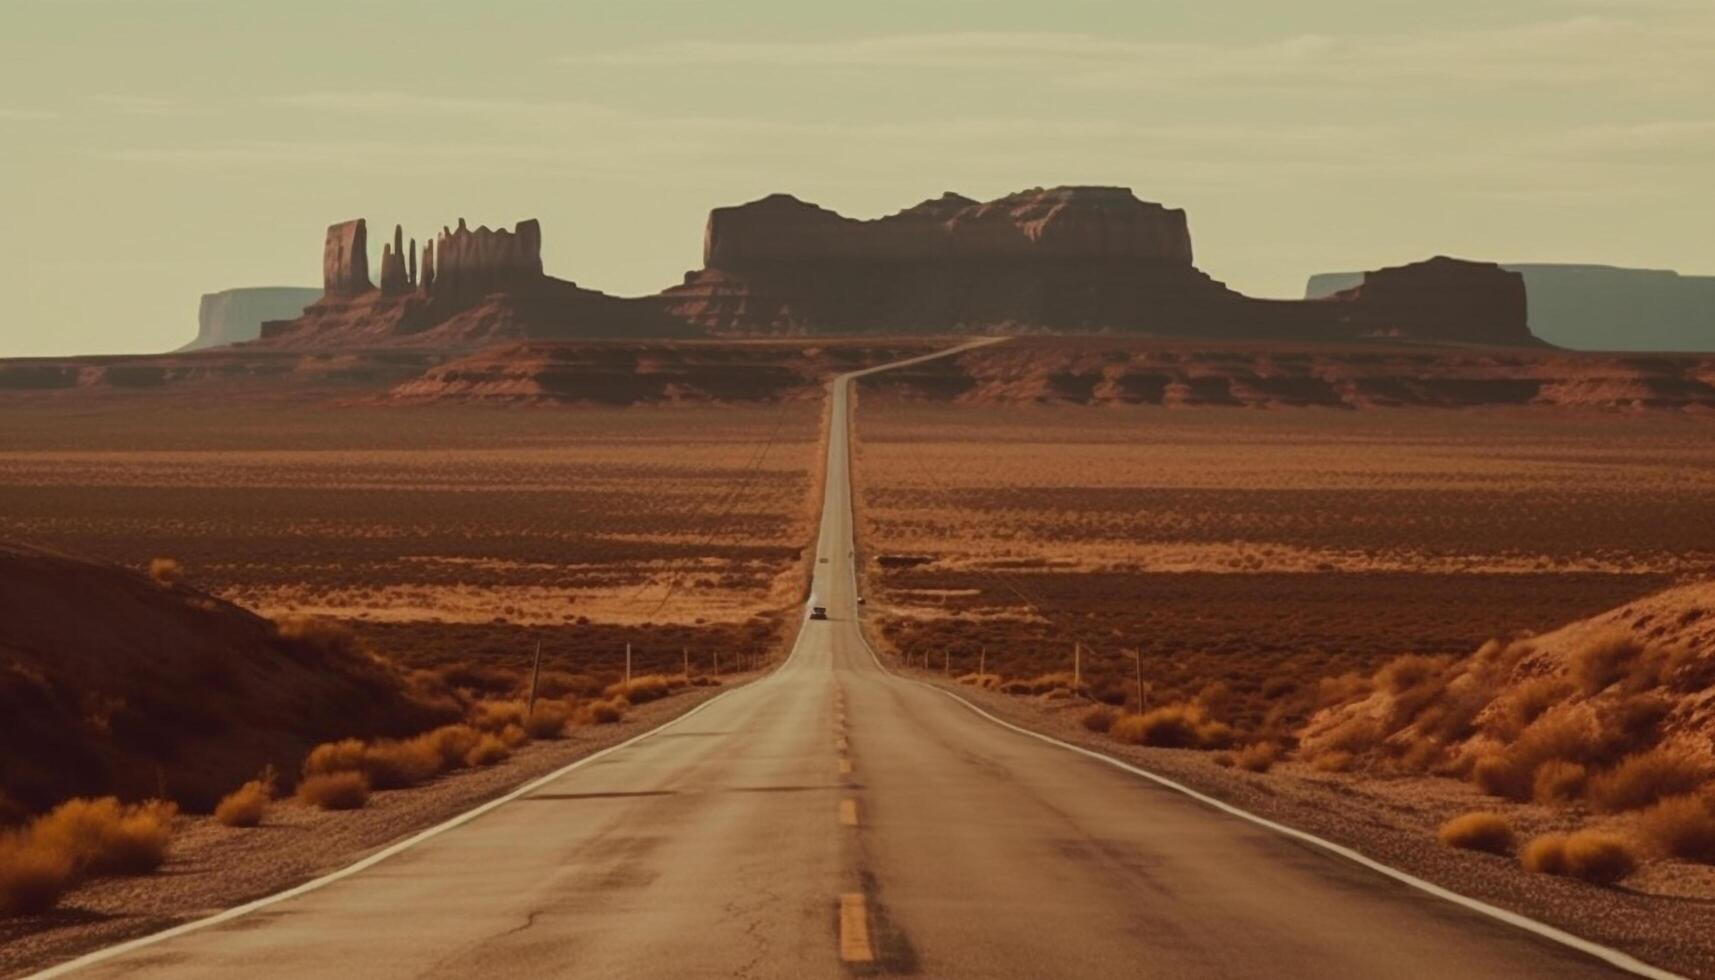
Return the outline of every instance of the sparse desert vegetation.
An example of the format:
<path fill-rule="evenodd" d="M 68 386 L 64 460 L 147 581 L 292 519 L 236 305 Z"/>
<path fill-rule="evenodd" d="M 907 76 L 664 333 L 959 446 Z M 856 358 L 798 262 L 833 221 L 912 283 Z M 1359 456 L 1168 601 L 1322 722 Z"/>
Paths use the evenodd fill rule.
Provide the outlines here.
<path fill-rule="evenodd" d="M 901 664 L 954 675 L 962 685 L 1026 699 L 1115 745 L 1203 750 L 1222 768 L 1376 787 L 1440 779 L 1466 784 L 1482 805 L 1447 811 L 1419 832 L 1459 849 L 1519 855 L 1520 867 L 1602 884 L 1623 880 L 1652 858 L 1701 863 L 1715 857 L 1715 786 L 1706 741 L 1715 724 L 1700 698 L 1715 682 L 1715 594 L 1663 591 L 1678 581 L 1715 577 L 1715 551 L 1695 531 L 1715 508 L 1715 445 L 1706 420 L 1670 417 L 1196 410 L 970 407 L 910 402 L 874 393 L 859 412 L 859 512 L 873 627 Z"/>
<path fill-rule="evenodd" d="M 169 802 L 155 801 L 127 805 L 112 797 L 68 800 L 18 830 L 0 832 L 0 917 L 41 912 L 52 907 L 66 890 L 82 880 L 104 876 L 145 874 L 158 868 L 166 859 L 178 808 Z"/>

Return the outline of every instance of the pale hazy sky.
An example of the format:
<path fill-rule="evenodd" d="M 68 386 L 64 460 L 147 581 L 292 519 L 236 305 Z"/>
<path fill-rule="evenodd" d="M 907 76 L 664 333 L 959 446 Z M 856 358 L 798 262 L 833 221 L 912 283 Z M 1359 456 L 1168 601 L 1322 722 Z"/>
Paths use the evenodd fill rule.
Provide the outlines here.
<path fill-rule="evenodd" d="M 873 217 L 952 189 L 980 199 L 1039 184 L 1117 184 L 1188 212 L 1200 267 L 1254 295 L 1298 296 L 1311 272 L 1374 267 L 1444 253 L 1506 261 L 1590 261 L 1715 273 L 1715 0 L 864 0 L 860 2 L 665 0 L 0 0 L 0 354 L 158 351 L 190 339 L 200 293 L 243 285 L 319 285 L 322 230 L 335 219 L 368 217 L 375 249 L 396 221 L 420 238 L 462 215 L 476 225 L 542 218 L 548 272 L 618 294 L 653 292 L 698 264 L 706 210 L 783 190 L 854 216 Z"/>

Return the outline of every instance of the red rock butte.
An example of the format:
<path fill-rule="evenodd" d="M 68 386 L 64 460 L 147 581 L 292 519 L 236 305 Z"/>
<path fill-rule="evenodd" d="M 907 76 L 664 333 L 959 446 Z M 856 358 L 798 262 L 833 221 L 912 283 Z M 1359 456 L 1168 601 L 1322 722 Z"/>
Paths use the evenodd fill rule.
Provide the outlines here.
<path fill-rule="evenodd" d="M 855 220 L 784 194 L 712 211 L 705 232 L 704 266 L 661 294 L 668 312 L 709 332 L 731 334 L 797 334 L 1004 329 L 1080 332 L 1117 331 L 1196 337 L 1319 340 L 1378 338 L 1511 345 L 1537 345 L 1528 328 L 1522 278 L 1493 264 L 1444 258 L 1372 273 L 1355 289 L 1326 301 L 1253 300 L 1196 269 L 1186 212 L 1137 199 L 1127 187 L 1062 187 L 1021 191 L 984 204 L 951 192 L 878 220 Z"/>
<path fill-rule="evenodd" d="M 661 311 L 658 300 L 614 297 L 545 275 L 541 259 L 542 232 L 536 219 L 521 221 L 512 229 L 468 228 L 463 218 L 422 247 L 420 258 L 415 238 L 407 243 L 400 225 L 381 252 L 379 286 L 369 280 L 366 221 L 361 218 L 329 226 L 323 251 L 323 295 L 296 319 L 264 322 L 259 346 L 302 349 L 395 346 L 467 348 L 505 340 L 611 337 L 681 337 L 695 331 Z"/>

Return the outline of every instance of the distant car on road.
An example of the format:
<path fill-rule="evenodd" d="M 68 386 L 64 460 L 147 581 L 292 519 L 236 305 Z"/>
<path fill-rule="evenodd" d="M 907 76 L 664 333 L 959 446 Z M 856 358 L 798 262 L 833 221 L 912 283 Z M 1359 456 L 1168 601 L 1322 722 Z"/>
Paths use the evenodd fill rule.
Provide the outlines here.
<path fill-rule="evenodd" d="M 829 559 L 827 557 L 823 557 L 819 559 L 819 563 L 828 563 Z"/>
<path fill-rule="evenodd" d="M 827 610 L 825 606 L 815 605 L 811 609 L 809 618 L 813 620 L 824 620 L 828 619 Z"/>

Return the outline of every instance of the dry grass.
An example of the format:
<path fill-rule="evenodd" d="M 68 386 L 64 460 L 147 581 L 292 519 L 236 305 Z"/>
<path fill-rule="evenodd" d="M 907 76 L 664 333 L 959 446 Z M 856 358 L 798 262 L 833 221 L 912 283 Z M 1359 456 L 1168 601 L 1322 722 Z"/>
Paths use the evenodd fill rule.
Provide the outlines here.
<path fill-rule="evenodd" d="M 179 583 L 183 577 L 183 569 L 179 562 L 174 559 L 165 557 L 155 557 L 150 560 L 147 567 L 147 572 L 150 578 L 162 587 L 171 587 Z"/>
<path fill-rule="evenodd" d="M 689 684 L 689 679 L 683 675 L 649 674 L 635 677 L 628 682 L 622 681 L 608 686 L 603 693 L 607 699 L 624 698 L 629 704 L 639 704 L 666 697 Z"/>
<path fill-rule="evenodd" d="M 1666 798 L 1693 792 L 1710 780 L 1711 773 L 1707 765 L 1683 753 L 1663 748 L 1658 748 L 1625 758 L 1611 770 L 1592 776 L 1586 794 L 1594 807 L 1602 812 L 1618 812 L 1641 809 Z"/>
<path fill-rule="evenodd" d="M 1715 815 L 1707 797 L 1686 795 L 1664 799 L 1637 815 L 1635 827 L 1641 839 L 1661 855 L 1707 864 L 1715 864 Z"/>
<path fill-rule="evenodd" d="M 157 800 L 128 806 L 111 797 L 96 799 L 70 799 L 33 823 L 29 835 L 38 846 L 68 856 L 77 875 L 140 875 L 154 870 L 166 860 L 178 807 L 171 803 Z"/>
<path fill-rule="evenodd" d="M 573 710 L 569 704 L 561 701 L 545 701 L 539 700 L 533 707 L 525 721 L 523 728 L 530 738 L 548 740 L 563 738 L 572 720 Z"/>
<path fill-rule="evenodd" d="M 464 761 L 468 766 L 479 767 L 491 766 L 506 760 L 511 755 L 511 750 L 503 739 L 492 734 L 484 733 L 467 754 Z"/>
<path fill-rule="evenodd" d="M 1548 805 L 1573 803 L 1583 797 L 1588 778 L 1588 770 L 1584 765 L 1562 759 L 1551 759 L 1538 766 L 1533 778 L 1532 798 L 1535 802 Z"/>
<path fill-rule="evenodd" d="M 588 702 L 580 709 L 579 724 L 611 724 L 621 722 L 630 703 L 621 697 L 608 700 L 596 700 Z"/>
<path fill-rule="evenodd" d="M 1632 844 L 1625 838 L 1614 833 L 1592 830 L 1582 830 L 1567 834 L 1547 834 L 1531 839 L 1520 855 L 1521 864 L 1529 871 L 1577 878 L 1599 884 L 1611 884 L 1629 875 L 1637 866 L 1638 862 Z"/>
<path fill-rule="evenodd" d="M 13 831 L 0 835 L 0 918 L 38 913 L 50 909 L 73 882 L 73 865 L 69 855 L 37 845 L 26 832 Z"/>
<path fill-rule="evenodd" d="M 221 800 L 214 811 L 215 820 L 228 827 L 254 827 L 260 825 L 273 798 L 276 790 L 276 779 L 269 773 L 244 784 Z"/>
<path fill-rule="evenodd" d="M 325 810 L 350 810 L 362 808 L 367 802 L 370 794 L 370 784 L 368 778 L 360 772 L 348 771 L 336 771 L 309 775 L 299 782 L 296 795 L 301 801 Z"/>
<path fill-rule="evenodd" d="M 1257 742 L 1240 749 L 1234 756 L 1234 764 L 1237 768 L 1247 771 L 1259 773 L 1268 772 L 1282 755 L 1280 746 L 1272 742 Z"/>
<path fill-rule="evenodd" d="M 0 833 L 0 917 L 39 913 L 52 907 L 65 891 L 83 879 L 107 875 L 144 875 L 157 869 L 167 858 L 178 810 L 175 804 L 159 800 L 127 805 L 112 797 L 69 800 L 31 822 L 26 828 Z"/>
<path fill-rule="evenodd" d="M 1311 763 L 1313 768 L 1320 772 L 1337 773 L 1351 771 L 1356 761 L 1355 755 L 1349 751 L 1337 749 L 1321 753 L 1314 757 Z"/>
<path fill-rule="evenodd" d="M 1080 724 L 1086 729 L 1094 732 L 1103 733 L 1110 732 L 1116 722 L 1121 716 L 1121 712 L 1110 706 L 1103 704 L 1098 704 L 1085 711 L 1079 718 Z"/>
<path fill-rule="evenodd" d="M 1474 811 L 1454 817 L 1443 823 L 1438 830 L 1437 837 L 1446 846 L 1503 855 L 1511 854 L 1514 846 L 1514 833 L 1510 823 L 1504 815 L 1490 811 Z"/>
<path fill-rule="evenodd" d="M 1232 742 L 1232 730 L 1224 724 L 1210 719 L 1207 710 L 1198 703 L 1170 705 L 1139 714 L 1125 714 L 1113 722 L 1109 734 L 1117 739 L 1130 744 L 1170 748 L 1196 748 L 1205 749 L 1222 748 Z"/>

